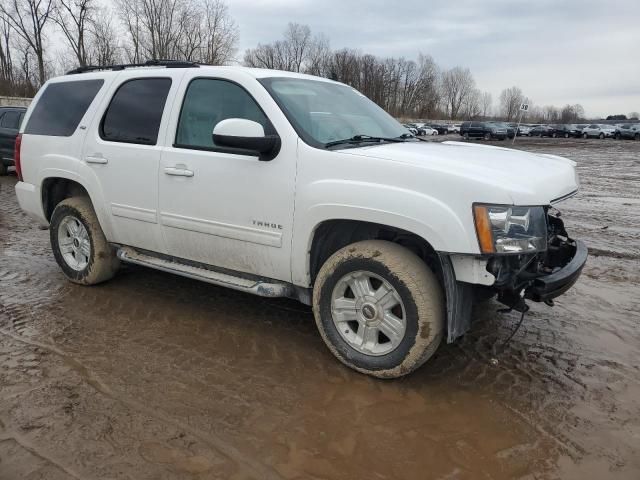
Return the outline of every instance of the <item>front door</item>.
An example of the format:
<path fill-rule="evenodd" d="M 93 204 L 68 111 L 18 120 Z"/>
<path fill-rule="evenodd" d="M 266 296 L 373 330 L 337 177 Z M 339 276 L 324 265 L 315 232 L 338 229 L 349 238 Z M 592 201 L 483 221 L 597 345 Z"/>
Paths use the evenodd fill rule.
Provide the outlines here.
<path fill-rule="evenodd" d="M 279 153 L 273 160 L 264 161 L 240 151 L 215 145 L 212 136 L 213 127 L 223 119 L 240 118 L 252 120 L 261 124 L 267 134 L 277 133 L 264 111 L 247 89 L 235 82 L 219 78 L 194 78 L 184 86 L 184 100 L 175 102 L 174 111 L 178 117 L 172 137 L 162 155 L 159 182 L 160 195 L 159 212 L 168 253 L 173 256 L 236 271 L 287 281 L 291 280 L 290 257 L 296 159 L 296 142 L 283 142 Z"/>

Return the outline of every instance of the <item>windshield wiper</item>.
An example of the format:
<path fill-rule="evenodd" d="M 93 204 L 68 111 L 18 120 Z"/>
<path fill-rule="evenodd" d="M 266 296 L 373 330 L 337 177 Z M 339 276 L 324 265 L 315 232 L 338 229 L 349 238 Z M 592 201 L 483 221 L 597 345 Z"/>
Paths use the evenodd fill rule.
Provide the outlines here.
<path fill-rule="evenodd" d="M 382 137 L 366 135 L 360 134 L 362 135 L 356 135 L 350 138 L 346 139 L 338 140 L 325 143 L 325 148 L 337 145 L 344 144 L 357 144 L 365 142 L 389 142 L 400 143 L 405 142 L 407 138 L 412 138 L 414 137 L 408 134 L 403 134 L 398 137 Z"/>

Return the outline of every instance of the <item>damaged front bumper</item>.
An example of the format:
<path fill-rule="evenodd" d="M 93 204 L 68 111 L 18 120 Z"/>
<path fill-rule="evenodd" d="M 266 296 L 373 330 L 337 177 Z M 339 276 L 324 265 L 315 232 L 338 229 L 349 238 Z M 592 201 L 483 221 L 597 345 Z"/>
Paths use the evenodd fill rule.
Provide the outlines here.
<path fill-rule="evenodd" d="M 583 242 L 569 237 L 559 217 L 547 213 L 547 250 L 534 253 L 518 255 L 484 255 L 475 257 L 475 270 L 466 267 L 465 271 L 476 273 L 473 277 L 467 272 L 466 278 L 459 276 L 461 259 L 451 255 L 441 255 L 441 261 L 447 306 L 448 343 L 452 342 L 468 330 L 471 320 L 471 307 L 475 299 L 486 298 L 497 295 L 497 300 L 511 309 L 522 312 L 528 309 L 525 301 L 543 302 L 553 306 L 553 299 L 563 294 L 576 283 L 587 260 L 588 250 Z M 490 283 L 478 273 L 478 265 L 486 262 L 485 272 L 495 279 Z"/>

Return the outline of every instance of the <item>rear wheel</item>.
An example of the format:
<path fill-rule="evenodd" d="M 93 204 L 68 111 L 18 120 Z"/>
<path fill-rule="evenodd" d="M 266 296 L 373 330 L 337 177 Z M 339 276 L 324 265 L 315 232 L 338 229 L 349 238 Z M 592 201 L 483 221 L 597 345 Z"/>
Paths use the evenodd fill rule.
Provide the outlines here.
<path fill-rule="evenodd" d="M 491 135 L 488 131 L 487 133 L 485 133 L 483 138 L 485 139 L 483 140 L 489 140 L 491 139 Z"/>
<path fill-rule="evenodd" d="M 355 243 L 336 252 L 322 267 L 315 282 L 313 294 L 313 308 L 317 326 L 324 341 L 333 354 L 343 363 L 354 370 L 381 378 L 393 378 L 405 375 L 416 369 L 433 355 L 440 343 L 444 330 L 445 308 L 443 292 L 435 275 L 420 258 L 402 246 L 390 242 L 375 240 Z"/>
<path fill-rule="evenodd" d="M 599 139 L 603 139 L 605 138 L 605 134 L 604 133 L 600 133 L 599 135 Z"/>
<path fill-rule="evenodd" d="M 53 253 L 58 264 L 69 280 L 75 283 L 86 285 L 91 285 L 103 282 L 113 277 L 120 266 L 114 248 L 108 244 L 90 201 L 87 197 L 73 197 L 64 200 L 56 206 L 51 218 L 50 227 L 50 237 Z"/>
<path fill-rule="evenodd" d="M 582 135 L 584 139 L 587 139 L 588 137 L 587 133 L 583 133 L 583 135 Z"/>
<path fill-rule="evenodd" d="M 467 132 L 466 131 L 463 135 L 463 137 L 465 140 L 469 140 L 469 133 Z"/>
<path fill-rule="evenodd" d="M 557 135 L 555 132 L 551 134 L 552 138 L 556 138 L 557 136 Z"/>
<path fill-rule="evenodd" d="M 569 133 L 565 132 L 564 134 L 564 138 L 569 138 Z"/>

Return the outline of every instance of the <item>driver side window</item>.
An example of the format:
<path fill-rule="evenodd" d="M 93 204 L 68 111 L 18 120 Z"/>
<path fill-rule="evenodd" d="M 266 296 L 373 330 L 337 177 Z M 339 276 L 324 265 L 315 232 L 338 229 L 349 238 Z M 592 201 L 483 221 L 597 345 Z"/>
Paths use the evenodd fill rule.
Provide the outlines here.
<path fill-rule="evenodd" d="M 220 121 L 231 118 L 238 118 L 251 120 L 261 124 L 267 135 L 271 129 L 269 121 L 256 102 L 244 88 L 232 82 L 218 79 L 206 79 L 202 78 L 191 81 L 185 94 L 178 124 L 174 147 L 187 148 L 210 149 L 214 150 L 218 148 L 228 150 L 228 148 L 218 146 L 214 144 L 212 136 L 213 129 Z"/>

